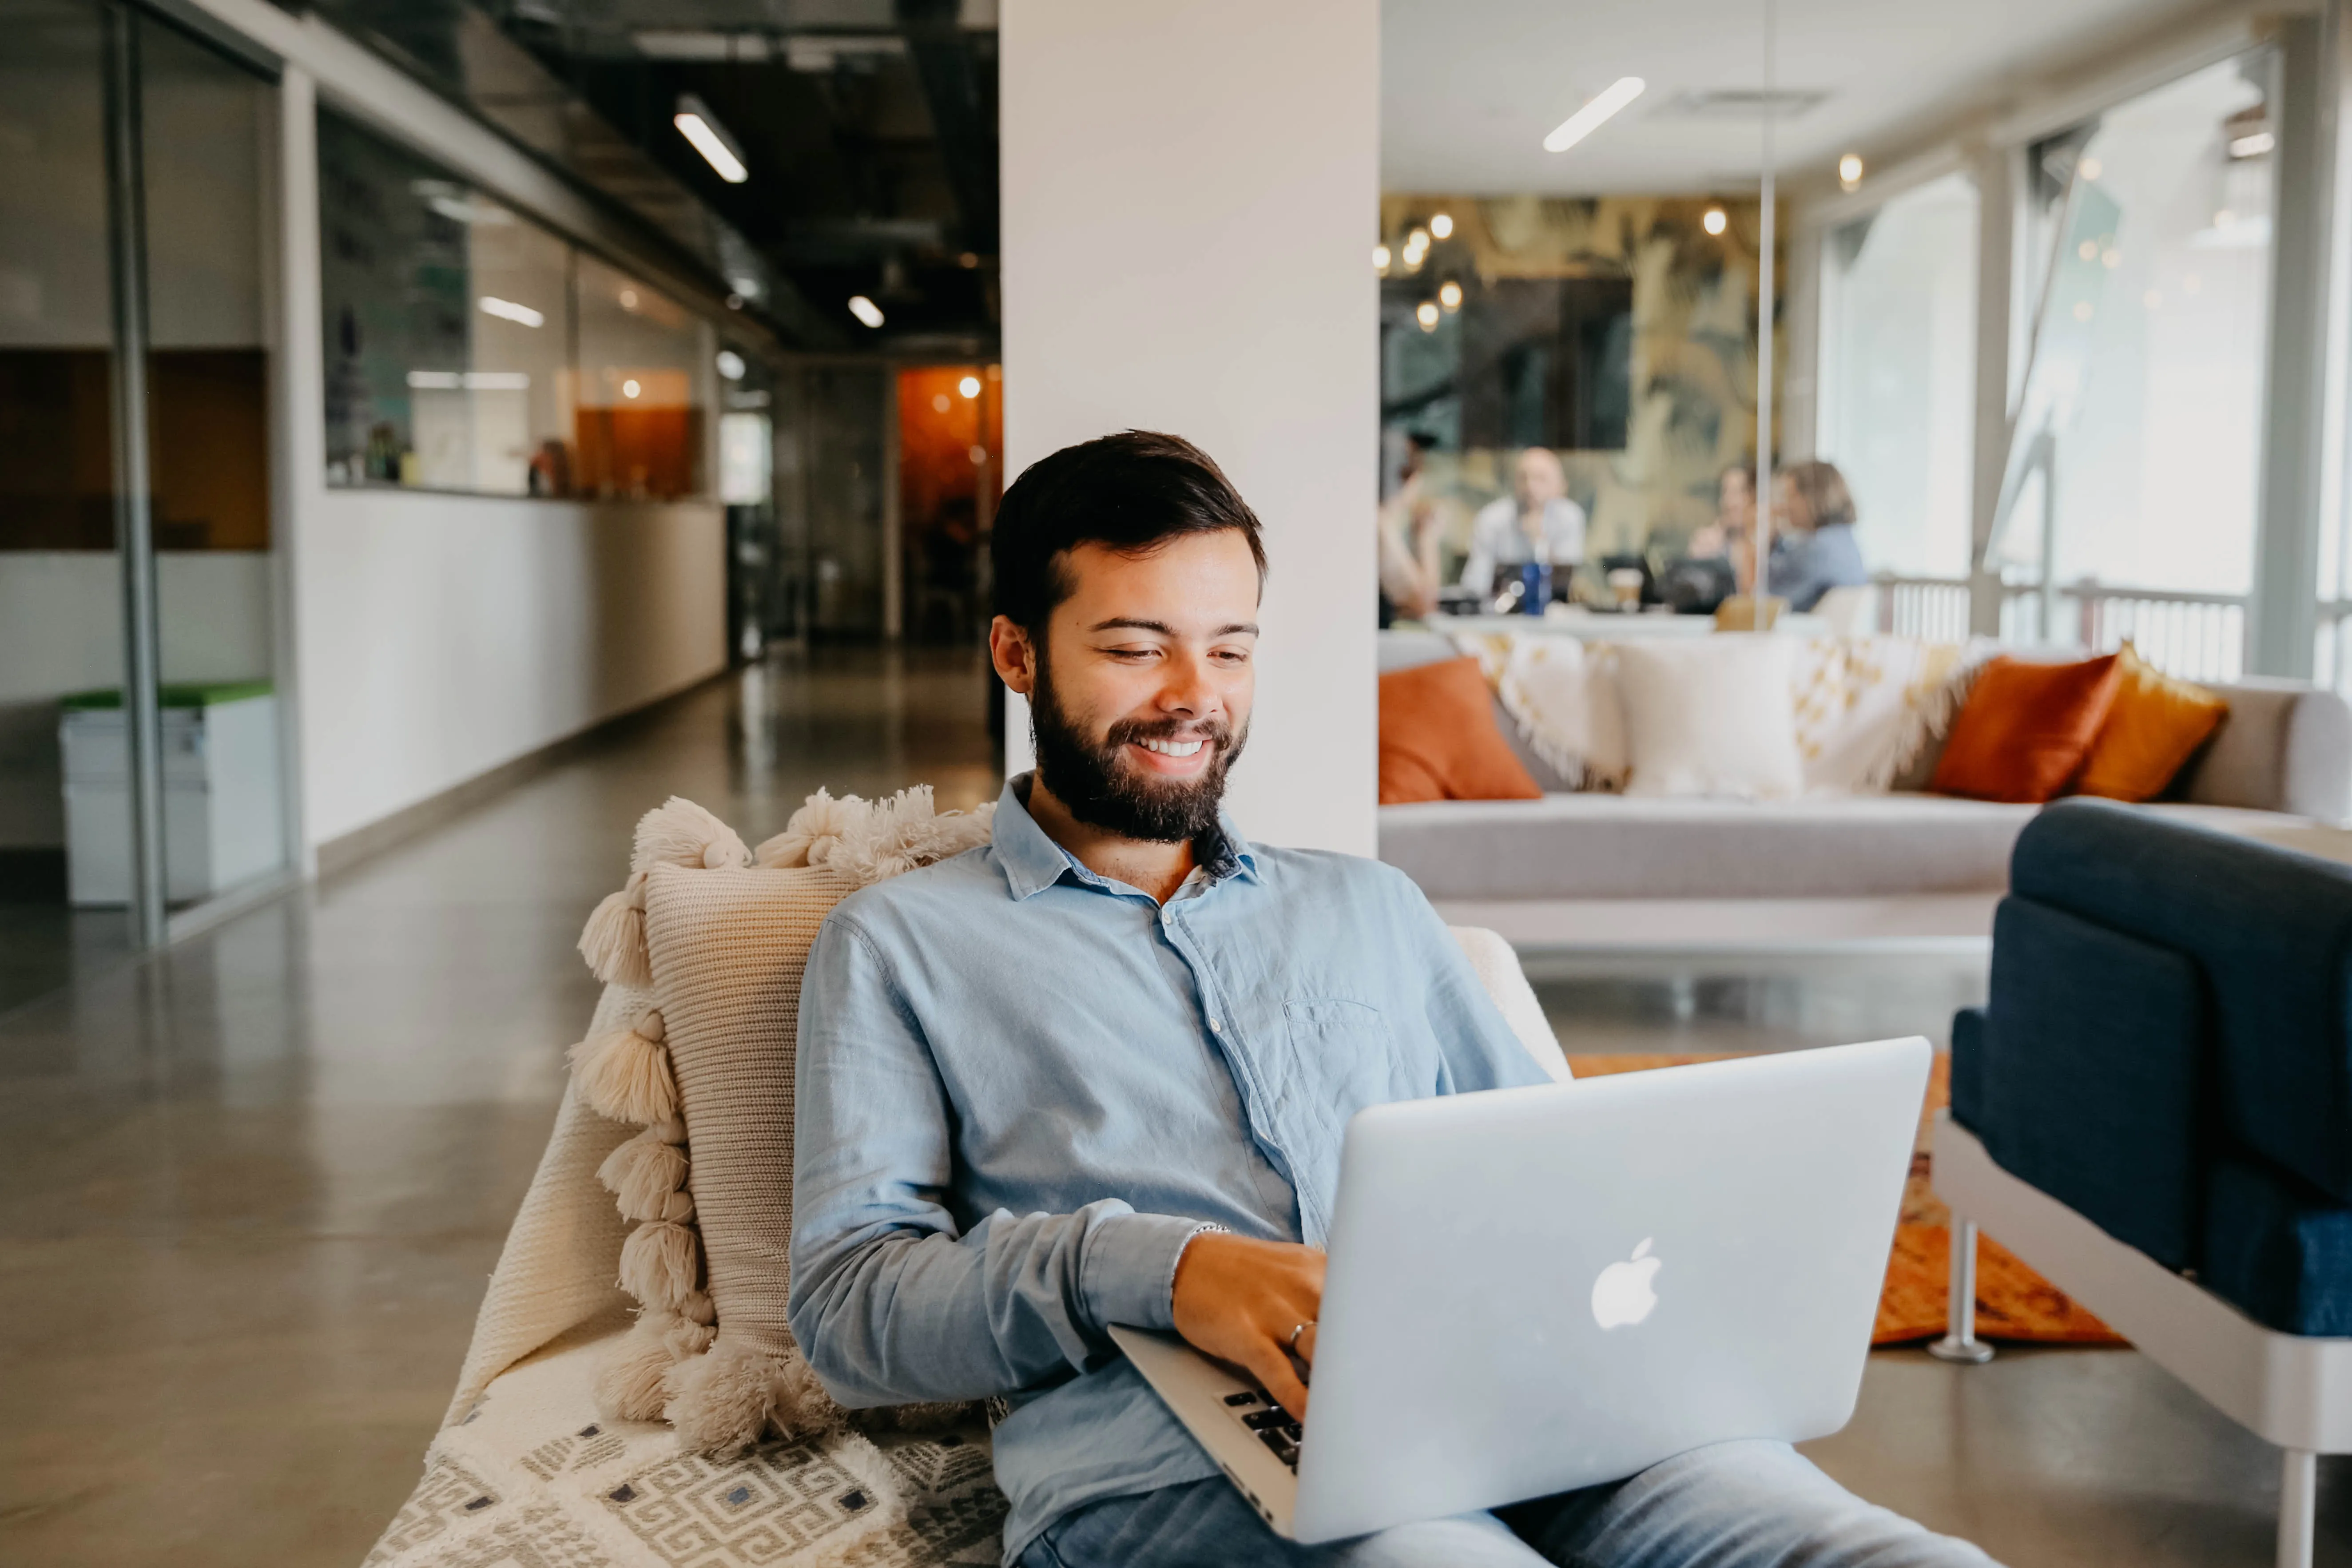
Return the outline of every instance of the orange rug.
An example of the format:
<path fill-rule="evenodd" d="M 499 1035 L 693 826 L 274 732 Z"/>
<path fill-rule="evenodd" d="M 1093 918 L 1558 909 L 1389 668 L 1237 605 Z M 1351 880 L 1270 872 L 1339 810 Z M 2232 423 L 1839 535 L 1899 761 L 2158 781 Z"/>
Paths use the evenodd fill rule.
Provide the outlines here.
<path fill-rule="evenodd" d="M 1948 1327 L 1948 1211 L 1929 1186 L 1932 1113 L 1948 1104 L 1948 1056 L 1939 1053 L 1935 1058 L 1874 1334 L 1874 1344 L 1891 1345 L 1939 1337 Z M 1976 1328 L 1983 1339 L 2112 1346 L 2127 1342 L 1990 1238 L 1979 1237 Z M 1576 1076 L 1584 1078 L 1723 1059 L 1723 1052 L 1677 1055 L 1580 1055 L 1570 1058 Z"/>

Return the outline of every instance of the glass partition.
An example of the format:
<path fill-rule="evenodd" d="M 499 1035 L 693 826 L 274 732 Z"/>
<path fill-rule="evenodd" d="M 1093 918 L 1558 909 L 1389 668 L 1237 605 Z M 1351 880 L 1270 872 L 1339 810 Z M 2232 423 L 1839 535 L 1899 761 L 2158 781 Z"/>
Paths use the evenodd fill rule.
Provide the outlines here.
<path fill-rule="evenodd" d="M 1963 578 L 1969 568 L 1974 420 L 1978 196 L 1972 181 L 1957 173 L 1896 196 L 1872 215 L 1826 235 L 1822 265 L 1817 455 L 1838 465 L 1853 494 L 1857 541 L 1874 569 L 1898 574 Z"/>
<path fill-rule="evenodd" d="M 666 294 L 593 257 L 425 161 L 331 112 L 321 112 L 320 133 L 329 477 L 335 485 L 387 485 L 498 494 L 668 500 L 706 491 L 715 340 L 709 324 Z"/>
<path fill-rule="evenodd" d="M 579 494 L 668 500 L 694 493 L 700 488 L 704 411 L 715 348 L 708 327 L 676 301 L 617 269 L 583 253 L 575 258 L 579 378 L 574 483 Z"/>
<path fill-rule="evenodd" d="M 13 7 L 0 36 L 0 145 L 14 150 L 0 161 L 0 1012 L 64 981 L 82 961 L 129 950 L 133 929 L 124 911 L 131 881 L 130 781 L 119 740 L 110 757 L 66 756 L 64 698 L 123 681 L 122 567 L 116 533 L 115 426 L 110 407 L 115 362 L 110 275 L 104 41 L 100 7 L 87 0 L 32 0 Z"/>

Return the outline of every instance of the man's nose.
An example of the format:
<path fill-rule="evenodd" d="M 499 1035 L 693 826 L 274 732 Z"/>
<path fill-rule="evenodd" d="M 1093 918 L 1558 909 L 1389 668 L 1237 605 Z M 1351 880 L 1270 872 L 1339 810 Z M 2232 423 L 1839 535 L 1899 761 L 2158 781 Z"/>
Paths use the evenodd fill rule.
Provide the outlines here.
<path fill-rule="evenodd" d="M 1209 662 L 1204 657 L 1180 653 L 1168 661 L 1158 703 L 1162 711 L 1201 721 L 1214 716 L 1222 708 L 1221 699 L 1213 680 Z"/>

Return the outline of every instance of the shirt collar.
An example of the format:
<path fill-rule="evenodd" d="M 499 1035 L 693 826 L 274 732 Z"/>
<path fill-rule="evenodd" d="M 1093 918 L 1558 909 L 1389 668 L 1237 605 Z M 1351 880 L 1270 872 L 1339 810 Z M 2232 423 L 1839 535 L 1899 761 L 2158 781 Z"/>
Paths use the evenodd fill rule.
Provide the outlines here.
<path fill-rule="evenodd" d="M 999 798 L 992 831 L 992 847 L 1007 880 L 1010 897 L 1023 901 L 1070 874 L 1100 882 L 1042 829 L 1026 809 L 1025 799 L 1033 773 L 1025 773 L 1009 778 Z M 1213 837 L 1195 845 L 1201 868 L 1213 884 L 1238 875 L 1258 879 L 1256 855 L 1227 813 L 1221 809 Z"/>

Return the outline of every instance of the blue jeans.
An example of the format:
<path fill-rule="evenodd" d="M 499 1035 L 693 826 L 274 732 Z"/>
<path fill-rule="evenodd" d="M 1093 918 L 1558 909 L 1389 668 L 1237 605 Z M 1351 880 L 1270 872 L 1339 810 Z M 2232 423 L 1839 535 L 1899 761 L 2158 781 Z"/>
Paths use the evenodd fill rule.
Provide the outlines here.
<path fill-rule="evenodd" d="M 1097 1502 L 1059 1518 L 1022 1554 L 1021 1568 L 1532 1568 L 1547 1563 L 1564 1568 L 1990 1568 L 1990 1560 L 1974 1545 L 1941 1535 L 1851 1495 L 1784 1443 L 1745 1441 L 1712 1446 L 1669 1459 L 1632 1479 L 1481 1513 L 1404 1526 L 1321 1546 L 1300 1546 L 1276 1536 L 1223 1478 Z"/>

